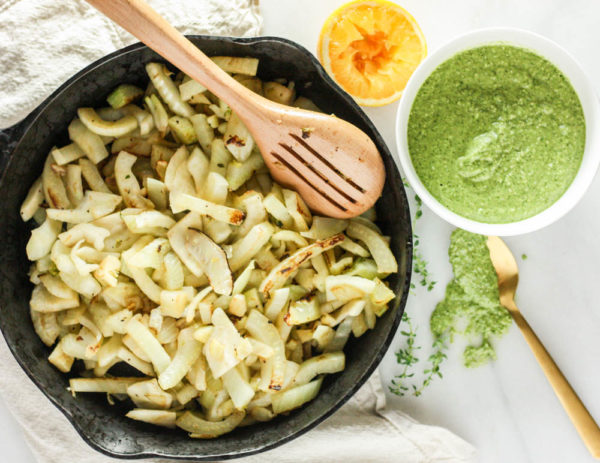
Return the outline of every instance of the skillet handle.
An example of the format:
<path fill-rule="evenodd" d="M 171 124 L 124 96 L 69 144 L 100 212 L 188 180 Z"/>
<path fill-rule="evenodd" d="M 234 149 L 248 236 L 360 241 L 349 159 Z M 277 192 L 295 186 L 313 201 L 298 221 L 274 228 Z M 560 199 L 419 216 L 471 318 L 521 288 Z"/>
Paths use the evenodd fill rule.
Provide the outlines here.
<path fill-rule="evenodd" d="M 5 169 L 12 154 L 17 144 L 23 135 L 26 129 L 28 117 L 20 122 L 10 127 L 0 130 L 0 178 L 4 173 Z"/>

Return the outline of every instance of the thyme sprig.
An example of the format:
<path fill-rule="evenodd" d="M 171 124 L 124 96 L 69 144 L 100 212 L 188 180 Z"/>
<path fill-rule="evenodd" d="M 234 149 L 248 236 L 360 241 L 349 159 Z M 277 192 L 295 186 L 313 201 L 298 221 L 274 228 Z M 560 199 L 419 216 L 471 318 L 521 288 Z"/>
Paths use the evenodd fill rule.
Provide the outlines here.
<path fill-rule="evenodd" d="M 422 256 L 418 247 L 419 243 L 419 238 L 417 234 L 413 234 L 414 238 L 413 261 L 413 272 L 421 277 L 420 278 L 419 282 L 421 286 L 426 287 L 427 291 L 432 291 L 435 286 L 437 282 L 434 280 L 432 280 L 427 267 L 427 263 Z"/>
<path fill-rule="evenodd" d="M 419 282 L 421 286 L 425 287 L 428 291 L 432 291 L 437 282 L 431 279 L 427 266 L 427 262 L 422 255 L 419 248 L 420 242 L 419 236 L 413 232 L 413 270 L 415 274 L 419 275 L 420 279 Z M 415 217 L 415 223 L 423 215 L 422 203 L 423 205 L 421 198 L 417 195 L 415 195 L 416 208 Z M 411 289 L 415 289 L 415 284 L 411 282 Z M 405 181 L 405 186 L 409 186 L 408 185 Z M 413 222 L 413 229 L 415 225 Z"/>
<path fill-rule="evenodd" d="M 406 339 L 406 344 L 396 352 L 396 361 L 403 369 L 393 378 L 389 387 L 390 391 L 399 396 L 410 394 L 419 397 L 435 378 L 442 378 L 441 365 L 447 357 L 445 353 L 447 345 L 442 337 L 435 337 L 432 347 L 433 352 L 427 359 L 428 367 L 424 369 L 422 383 L 414 382 L 414 367 L 419 363 L 419 359 L 415 354 L 422 348 L 416 344 L 416 328 L 408 314 L 404 312 L 402 319 L 405 329 L 400 332 Z M 420 251 L 420 237 L 413 232 L 413 272 L 419 276 L 419 284 L 428 291 L 432 291 L 437 282 L 432 279 L 427 267 L 427 262 L 423 257 Z M 413 229 L 417 220 L 423 216 L 422 200 L 419 196 L 415 195 L 416 210 Z M 409 184 L 404 180 L 405 187 L 410 188 Z M 416 288 L 415 284 L 411 283 L 412 291 Z"/>
<path fill-rule="evenodd" d="M 390 392 L 400 396 L 404 396 L 410 393 L 416 397 L 420 396 L 427 387 L 432 383 L 435 378 L 444 378 L 440 367 L 447 357 L 446 353 L 447 345 L 443 337 L 437 337 L 434 341 L 432 347 L 433 351 L 427 361 L 429 366 L 423 372 L 424 376 L 420 384 L 411 381 L 415 374 L 410 368 L 416 365 L 419 361 L 415 354 L 421 347 L 415 344 L 416 332 L 413 324 L 409 316 L 404 312 L 402 319 L 408 329 L 400 332 L 407 338 L 406 347 L 399 349 L 396 353 L 397 362 L 404 367 L 399 374 L 395 375 L 391 381 Z"/>
<path fill-rule="evenodd" d="M 429 356 L 428 360 L 430 367 L 424 370 L 425 377 L 420 387 L 416 387 L 416 385 L 412 385 L 413 393 L 414 396 L 420 396 L 425 388 L 429 386 L 436 377 L 443 378 L 443 376 L 440 367 L 443 362 L 447 357 L 444 351 L 446 350 L 447 346 L 442 337 L 437 337 L 433 343 L 433 353 Z"/>
<path fill-rule="evenodd" d="M 397 363 L 403 366 L 402 371 L 392 379 L 390 389 L 391 392 L 397 395 L 402 396 L 409 391 L 409 387 L 405 384 L 405 380 L 414 376 L 414 372 L 408 370 L 420 360 L 415 355 L 415 351 L 420 349 L 420 346 L 415 345 L 416 332 L 411 319 L 405 311 L 402 316 L 402 321 L 405 325 L 407 329 L 401 331 L 401 334 L 406 337 L 406 346 L 398 350 L 395 355 L 396 355 Z"/>

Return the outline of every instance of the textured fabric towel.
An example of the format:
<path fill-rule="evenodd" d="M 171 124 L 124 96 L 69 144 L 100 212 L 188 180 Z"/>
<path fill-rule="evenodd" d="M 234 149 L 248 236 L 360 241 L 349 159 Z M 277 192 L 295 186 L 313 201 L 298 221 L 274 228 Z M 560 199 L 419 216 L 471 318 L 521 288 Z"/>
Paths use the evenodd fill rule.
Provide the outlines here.
<path fill-rule="evenodd" d="M 0 0 L 0 87 L 0 128 L 6 128 L 21 120 L 59 86 L 75 73 L 94 61 L 118 49 L 138 41 L 130 34 L 122 29 L 82 0 Z M 152 6 L 183 33 L 242 36 L 255 36 L 260 33 L 262 22 L 258 7 L 258 0 L 149 0 Z"/>
<path fill-rule="evenodd" d="M 6 0 L 0 7 L 0 97 L 0 126 L 6 127 L 22 119 L 62 82 L 95 59 L 133 42 L 134 38 L 111 23 L 81 0 L 58 1 L 54 0 Z M 379 377 L 376 373 L 365 386 L 339 411 L 315 429 L 295 440 L 269 452 L 237 460 L 246 463 L 271 462 L 291 463 L 314 462 L 400 462 L 404 463 L 467 462 L 474 460 L 474 448 L 445 429 L 420 424 L 400 412 L 385 408 L 385 396 Z M 3 369 L 0 379 L 0 391 L 5 402 L 23 428 L 27 441 L 39 463 L 60 463 L 69 462 L 104 463 L 115 460 L 96 452 L 86 445 L 62 414 L 52 405 L 26 376 L 13 358 L 4 341 L 0 336 L 0 363 Z M 149 2 L 183 32 L 250 36 L 260 34 L 261 21 L 256 0 L 155 0 Z"/>

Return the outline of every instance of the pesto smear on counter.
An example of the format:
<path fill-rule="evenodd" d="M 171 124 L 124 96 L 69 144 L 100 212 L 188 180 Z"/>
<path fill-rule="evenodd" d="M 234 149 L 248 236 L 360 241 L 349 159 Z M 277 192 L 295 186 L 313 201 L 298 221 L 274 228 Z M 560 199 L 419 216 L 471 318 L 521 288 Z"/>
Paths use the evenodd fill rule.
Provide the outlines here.
<path fill-rule="evenodd" d="M 539 213 L 557 201 L 573 181 L 581 162 L 585 143 L 585 121 L 580 101 L 569 81 L 553 64 L 535 53 L 510 45 L 488 45 L 461 52 L 440 65 L 425 81 L 415 99 L 409 116 L 407 136 L 410 155 L 417 174 L 429 192 L 444 205 L 459 215 L 485 223 L 505 223 L 521 220 Z"/>
<path fill-rule="evenodd" d="M 512 320 L 508 311 L 500 304 L 497 277 L 490 258 L 485 236 L 474 234 L 457 228 L 452 234 L 449 250 L 449 259 L 453 269 L 454 277 L 447 287 L 444 299 L 436 307 L 431 316 L 430 325 L 434 337 L 439 339 L 447 337 L 452 340 L 454 333 L 464 333 L 471 342 L 464 350 L 464 362 L 467 367 L 475 367 L 495 358 L 495 352 L 490 342 L 491 338 L 500 336 L 506 332 Z"/>
<path fill-rule="evenodd" d="M 421 348 L 416 342 L 416 327 L 406 312 L 403 313 L 401 334 L 407 339 L 405 345 L 396 352 L 396 360 L 402 368 L 392 380 L 388 390 L 401 397 L 409 393 L 419 397 L 435 378 L 443 378 L 441 367 L 447 356 L 448 343 L 453 341 L 456 335 L 463 335 L 469 342 L 463 353 L 464 364 L 468 367 L 478 367 L 497 357 L 491 339 L 501 337 L 508 329 L 512 321 L 510 314 L 500 303 L 497 276 L 493 267 L 486 242 L 486 237 L 468 232 L 457 228 L 452 234 L 448 253 L 454 276 L 447 286 L 444 299 L 438 303 L 430 317 L 430 328 L 434 337 L 431 351 L 425 363 L 417 356 Z M 421 375 L 416 375 L 415 366 L 421 363 L 425 365 Z"/>

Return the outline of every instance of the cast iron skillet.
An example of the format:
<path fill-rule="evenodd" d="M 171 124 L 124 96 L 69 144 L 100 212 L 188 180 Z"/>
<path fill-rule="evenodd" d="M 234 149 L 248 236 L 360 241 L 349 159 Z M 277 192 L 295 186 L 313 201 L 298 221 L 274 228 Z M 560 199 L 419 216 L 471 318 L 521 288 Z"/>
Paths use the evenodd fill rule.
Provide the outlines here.
<path fill-rule="evenodd" d="M 50 351 L 37 337 L 30 321 L 28 303 L 32 287 L 27 278 L 28 264 L 24 250 L 31 226 L 22 222 L 19 216 L 19 207 L 33 181 L 40 175 L 45 158 L 51 146 L 67 144 L 67 126 L 81 106 L 103 106 L 108 93 L 120 83 L 146 84 L 145 63 L 162 59 L 143 44 L 135 44 L 115 52 L 95 62 L 71 78 L 48 98 L 22 122 L 0 133 L 0 168 L 3 174 L 0 180 L 0 235 L 3 243 L 0 249 L 0 328 L 17 361 L 36 385 L 69 420 L 86 442 L 94 448 L 112 457 L 125 458 L 163 457 L 196 461 L 233 458 L 268 450 L 299 436 L 323 421 L 351 397 L 368 378 L 380 362 L 396 331 L 406 302 L 410 280 L 412 249 L 410 215 L 402 180 L 389 151 L 380 135 L 364 113 L 328 76 L 313 56 L 304 48 L 288 40 L 268 37 L 244 39 L 203 36 L 190 36 L 191 40 L 208 55 L 254 56 L 260 59 L 259 76 L 264 79 L 283 77 L 294 80 L 300 93 L 312 99 L 324 110 L 352 122 L 372 137 L 383 157 L 387 176 L 382 198 L 377 202 L 378 222 L 384 233 L 391 236 L 391 248 L 399 263 L 399 272 L 388 279 L 397 296 L 390 309 L 377 323 L 376 327 L 346 347 L 347 365 L 345 372 L 327 377 L 317 398 L 302 408 L 272 421 L 243 428 L 214 440 L 192 440 L 183 431 L 159 428 L 125 418 L 124 414 L 131 404 L 126 403 L 109 406 L 103 394 L 79 394 L 75 400 L 67 390 L 68 378 L 46 361 Z M 80 366 L 75 364 L 72 374 L 77 376 Z"/>

